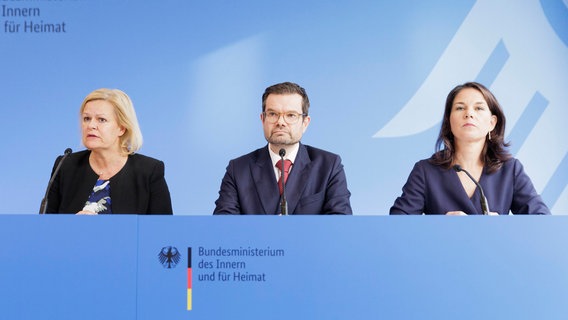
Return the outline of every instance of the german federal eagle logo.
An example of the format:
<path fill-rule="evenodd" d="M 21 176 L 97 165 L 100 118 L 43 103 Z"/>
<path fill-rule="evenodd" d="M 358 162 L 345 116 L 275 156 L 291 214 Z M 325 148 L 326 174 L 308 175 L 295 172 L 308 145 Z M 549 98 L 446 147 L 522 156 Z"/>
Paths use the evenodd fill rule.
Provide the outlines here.
<path fill-rule="evenodd" d="M 170 269 L 171 268 L 175 268 L 176 266 L 179 262 L 181 258 L 181 254 L 179 252 L 176 247 L 168 246 L 162 248 L 158 255 L 159 260 L 165 269 L 166 268 Z"/>

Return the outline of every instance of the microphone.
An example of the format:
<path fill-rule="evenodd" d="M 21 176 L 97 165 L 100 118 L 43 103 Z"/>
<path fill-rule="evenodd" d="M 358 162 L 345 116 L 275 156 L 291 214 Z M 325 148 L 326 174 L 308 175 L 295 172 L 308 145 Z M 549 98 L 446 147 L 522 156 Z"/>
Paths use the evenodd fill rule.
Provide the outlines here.
<path fill-rule="evenodd" d="M 285 188 L 284 171 L 284 157 L 287 151 L 283 148 L 279 150 L 279 154 L 281 158 L 281 169 L 282 167 L 280 180 L 282 183 L 282 194 L 280 206 L 281 208 L 281 215 L 288 215 L 288 208 L 287 204 Z"/>
<path fill-rule="evenodd" d="M 471 174 L 460 166 L 460 165 L 457 164 L 453 166 L 453 168 L 456 172 L 460 172 L 461 171 L 465 172 L 470 179 L 475 183 L 481 195 L 480 202 L 483 214 L 488 216 L 489 212 L 489 208 L 487 199 L 481 186 L 471 175 Z"/>
<path fill-rule="evenodd" d="M 64 161 L 67 157 L 68 155 L 72 153 L 72 149 L 71 148 L 67 148 L 64 152 L 63 156 L 57 165 L 49 181 L 44 198 L 42 199 L 40 207 L 39 214 L 45 214 L 47 209 L 48 201 L 48 195 L 53 182 Z"/>

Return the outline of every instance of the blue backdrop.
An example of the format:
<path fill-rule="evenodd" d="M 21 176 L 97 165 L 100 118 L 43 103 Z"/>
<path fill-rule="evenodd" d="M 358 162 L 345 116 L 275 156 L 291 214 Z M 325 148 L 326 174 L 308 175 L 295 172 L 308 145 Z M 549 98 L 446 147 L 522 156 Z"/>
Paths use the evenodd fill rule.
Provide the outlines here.
<path fill-rule="evenodd" d="M 294 81 L 305 87 L 310 97 L 312 122 L 302 141 L 342 155 L 356 215 L 387 214 L 415 162 L 432 155 L 447 92 L 460 83 L 476 79 L 491 88 L 502 104 L 507 117 L 507 137 L 512 143 L 511 152 L 523 162 L 535 185 L 555 214 L 568 214 L 568 128 L 564 123 L 568 116 L 568 0 L 478 1 L 285 1 L 113 1 L 106 0 L 0 1 L 0 20 L 0 108 L 3 120 L 0 126 L 3 178 L 0 188 L 1 213 L 32 213 L 38 210 L 55 158 L 68 147 L 81 151 L 78 111 L 82 99 L 92 90 L 102 87 L 121 88 L 134 100 L 145 141 L 141 153 L 164 160 L 175 213 L 185 215 L 211 214 L 227 161 L 266 144 L 259 120 L 263 88 L 281 81 Z M 50 25 L 61 32 L 44 32 Z"/>

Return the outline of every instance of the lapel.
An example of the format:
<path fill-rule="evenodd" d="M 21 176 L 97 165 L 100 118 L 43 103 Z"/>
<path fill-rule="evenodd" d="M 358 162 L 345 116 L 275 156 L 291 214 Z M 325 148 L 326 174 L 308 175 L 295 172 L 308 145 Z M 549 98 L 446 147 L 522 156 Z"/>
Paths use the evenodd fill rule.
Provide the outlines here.
<path fill-rule="evenodd" d="M 88 161 L 90 153 L 90 151 L 84 151 L 84 152 L 76 165 L 79 170 L 71 172 L 71 177 L 68 178 L 72 181 L 69 185 L 71 190 L 66 191 L 70 194 L 73 195 L 69 207 L 72 214 L 82 210 L 92 191 L 98 177 L 96 173 L 91 168 Z"/>
<path fill-rule="evenodd" d="M 289 213 L 294 213 L 300 199 L 308 182 L 310 175 L 310 171 L 312 167 L 312 163 L 307 151 L 307 149 L 304 145 L 300 143 L 298 153 L 286 183 L 286 193 Z"/>
<path fill-rule="evenodd" d="M 476 188 L 471 198 L 467 194 L 458 176 L 458 173 L 452 169 L 448 169 L 446 173 L 450 175 L 453 182 L 453 189 L 457 193 L 455 198 L 459 203 L 460 207 L 464 206 L 463 207 L 462 211 L 467 214 L 476 213 L 482 214 L 480 206 L 474 205 L 480 203 L 479 191 Z"/>
<path fill-rule="evenodd" d="M 253 180 L 253 184 L 256 189 L 263 211 L 268 214 L 272 214 L 278 212 L 280 195 L 277 182 L 272 165 L 272 161 L 270 157 L 267 144 L 267 146 L 258 150 L 254 161 L 251 165 L 251 173 Z"/>
<path fill-rule="evenodd" d="M 477 213 L 482 215 L 483 213 L 481 206 L 481 196 L 479 188 L 478 189 L 477 185 L 474 193 L 471 199 L 471 204 L 475 210 L 471 212 L 477 212 Z M 484 167 L 483 166 L 482 173 L 478 182 L 481 187 L 485 189 L 483 185 L 484 183 L 484 178 L 486 174 L 486 168 Z"/>
<path fill-rule="evenodd" d="M 131 173 L 130 166 L 131 156 L 128 156 L 128 159 L 123 168 L 114 176 L 110 178 L 111 188 L 112 213 L 133 213 L 132 208 L 138 209 L 134 201 L 134 197 L 131 195 L 132 191 L 133 185 L 128 185 L 127 181 L 131 181 L 130 177 Z"/>

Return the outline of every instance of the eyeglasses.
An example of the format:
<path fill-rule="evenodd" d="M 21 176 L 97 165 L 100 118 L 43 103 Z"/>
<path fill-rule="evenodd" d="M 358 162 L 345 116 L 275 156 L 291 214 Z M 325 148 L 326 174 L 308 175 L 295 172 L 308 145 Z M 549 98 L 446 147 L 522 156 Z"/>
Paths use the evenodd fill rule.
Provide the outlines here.
<path fill-rule="evenodd" d="M 271 111 L 266 111 L 268 112 L 263 112 L 264 118 L 264 119 L 270 123 L 275 123 L 279 120 L 282 115 L 284 120 L 287 124 L 296 124 L 301 117 L 304 117 L 308 115 L 306 114 L 294 112 L 279 113 Z"/>

